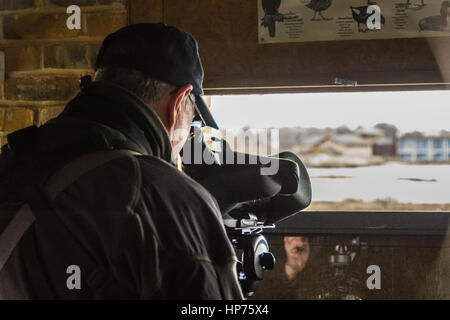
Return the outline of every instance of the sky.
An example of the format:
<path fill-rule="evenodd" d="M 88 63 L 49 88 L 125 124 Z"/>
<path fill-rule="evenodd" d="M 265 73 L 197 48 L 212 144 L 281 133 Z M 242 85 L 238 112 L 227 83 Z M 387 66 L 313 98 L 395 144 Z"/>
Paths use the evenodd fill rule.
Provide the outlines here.
<path fill-rule="evenodd" d="M 254 128 L 283 127 L 313 127 L 322 128 L 346 125 L 351 129 L 355 129 L 359 126 L 370 127 L 383 122 L 394 124 L 402 133 L 416 130 L 431 134 L 438 133 L 443 129 L 450 131 L 450 91 L 385 92 L 355 93 L 317 93 L 295 94 L 245 95 L 212 96 L 211 110 L 220 128 L 241 128 L 247 125 Z"/>

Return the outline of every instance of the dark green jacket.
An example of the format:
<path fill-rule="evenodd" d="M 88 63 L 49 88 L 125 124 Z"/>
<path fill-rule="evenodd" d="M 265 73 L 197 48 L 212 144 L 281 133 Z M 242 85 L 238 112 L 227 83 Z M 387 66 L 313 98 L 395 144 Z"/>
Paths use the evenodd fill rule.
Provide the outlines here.
<path fill-rule="evenodd" d="M 61 115 L 37 129 L 32 139 L 27 140 L 22 151 L 17 147 L 13 154 L 23 160 L 12 160 L 12 151 L 5 147 L 0 159 L 0 234 L 22 203 L 24 190 L 31 181 L 44 181 L 63 165 L 84 154 L 100 150 L 127 149 L 139 152 L 142 156 L 120 157 L 86 173 L 58 195 L 52 204 L 56 213 L 80 246 L 76 248 L 57 236 L 53 226 L 35 222 L 27 232 L 0 274 L 0 299 L 34 299 L 45 298 L 68 299 L 118 298 L 153 299 L 242 299 L 235 271 L 236 257 L 225 231 L 221 215 L 215 200 L 204 188 L 171 164 L 171 145 L 164 127 L 156 115 L 139 99 L 122 88 L 95 82 L 81 91 L 66 107 Z M 84 249 L 107 271 L 108 281 L 89 281 L 93 275 L 82 273 L 86 268 L 79 256 Z M 70 265 L 79 265 L 83 276 L 81 289 L 69 290 L 66 283 L 69 276 L 66 269 Z M 117 294 L 114 290 L 104 289 L 109 280 L 124 289 Z M 24 163 L 35 169 L 24 170 Z M 43 289 L 43 281 L 47 283 L 47 289 Z"/>

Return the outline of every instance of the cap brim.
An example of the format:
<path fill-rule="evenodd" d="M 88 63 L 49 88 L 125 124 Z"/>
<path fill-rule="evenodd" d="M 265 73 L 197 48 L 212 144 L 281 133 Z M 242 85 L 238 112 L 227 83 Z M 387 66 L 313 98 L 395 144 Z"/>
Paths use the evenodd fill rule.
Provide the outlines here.
<path fill-rule="evenodd" d="M 201 119 L 204 125 L 217 129 L 219 129 L 219 128 L 212 115 L 208 107 L 201 96 L 199 95 L 195 95 L 196 103 L 196 108 L 197 112 Z"/>

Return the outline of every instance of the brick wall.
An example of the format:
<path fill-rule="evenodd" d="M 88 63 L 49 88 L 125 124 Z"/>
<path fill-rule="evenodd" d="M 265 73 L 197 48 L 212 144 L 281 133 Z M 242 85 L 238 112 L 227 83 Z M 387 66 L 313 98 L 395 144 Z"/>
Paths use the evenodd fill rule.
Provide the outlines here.
<path fill-rule="evenodd" d="M 5 52 L 6 81 L 0 84 L 0 145 L 6 144 L 6 134 L 33 124 L 39 125 L 56 116 L 61 112 L 66 102 L 78 92 L 78 80 L 81 75 L 91 74 L 96 55 L 102 40 L 108 34 L 127 24 L 126 0 L 0 0 L 0 50 Z M 81 7 L 81 30 L 69 30 L 66 26 L 66 21 L 69 16 L 66 12 L 67 7 L 74 4 Z"/>

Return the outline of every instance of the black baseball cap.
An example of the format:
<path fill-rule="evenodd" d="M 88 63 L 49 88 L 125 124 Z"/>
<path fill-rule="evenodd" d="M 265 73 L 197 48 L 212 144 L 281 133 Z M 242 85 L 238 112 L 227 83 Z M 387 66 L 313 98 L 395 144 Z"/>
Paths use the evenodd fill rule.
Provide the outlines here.
<path fill-rule="evenodd" d="M 208 107 L 202 98 L 203 94 L 202 86 L 204 73 L 198 51 L 198 44 L 193 36 L 174 27 L 167 26 L 162 23 L 141 23 L 127 26 L 109 35 L 105 38 L 99 51 L 95 65 L 95 70 L 104 67 L 113 67 L 134 69 L 153 78 L 179 87 L 189 84 L 193 86 L 192 92 L 195 97 L 196 110 L 204 125 L 219 129 Z"/>

